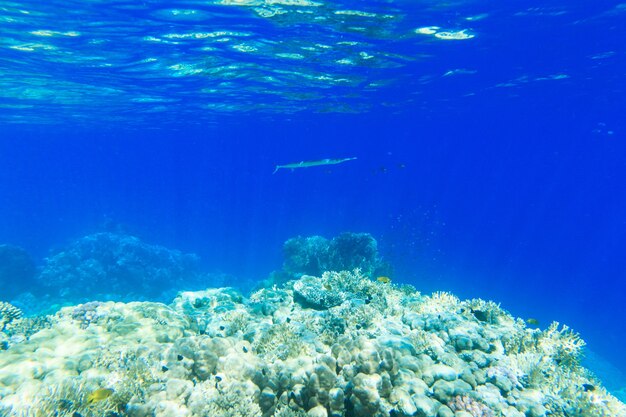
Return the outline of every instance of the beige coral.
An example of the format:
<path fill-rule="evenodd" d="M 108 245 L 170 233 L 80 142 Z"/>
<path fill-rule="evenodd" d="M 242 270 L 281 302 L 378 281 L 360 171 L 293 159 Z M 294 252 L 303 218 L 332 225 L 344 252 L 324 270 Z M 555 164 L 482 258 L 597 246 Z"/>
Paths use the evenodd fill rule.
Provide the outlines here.
<path fill-rule="evenodd" d="M 462 302 L 450 293 L 436 293 L 429 297 L 370 280 L 356 272 L 327 273 L 320 281 L 346 292 L 345 302 L 320 311 L 294 303 L 293 286 L 261 289 L 247 301 L 231 290 L 214 289 L 193 293 L 181 293 L 170 307 L 157 303 L 103 303 L 96 306 L 95 320 L 72 320 L 72 308 L 62 310 L 49 325 L 0 355 L 0 410 L 11 409 L 9 417 L 28 415 L 35 403 L 45 411 L 69 398 L 84 417 L 101 417 L 97 410 L 113 410 L 120 415 L 169 417 L 240 416 L 314 417 L 350 415 L 354 417 L 401 415 L 449 415 L 455 407 L 458 414 L 476 409 L 510 416 L 552 414 L 556 416 L 575 415 L 578 409 L 597 416 L 621 415 L 624 406 L 612 396 L 577 362 L 584 344 L 568 327 L 554 324 L 544 331 L 529 329 L 519 320 L 514 320 L 496 304 L 477 300 Z M 87 394 L 97 388 L 113 388 L 114 394 L 90 408 L 81 408 Z M 493 320 L 479 320 L 473 312 L 464 311 L 464 307 L 491 311 Z M 48 404 L 40 393 L 48 393 Z"/>
<path fill-rule="evenodd" d="M 7 325 L 12 322 L 21 318 L 23 314 L 20 309 L 6 302 L 0 302 L 0 331 L 4 330 Z"/>

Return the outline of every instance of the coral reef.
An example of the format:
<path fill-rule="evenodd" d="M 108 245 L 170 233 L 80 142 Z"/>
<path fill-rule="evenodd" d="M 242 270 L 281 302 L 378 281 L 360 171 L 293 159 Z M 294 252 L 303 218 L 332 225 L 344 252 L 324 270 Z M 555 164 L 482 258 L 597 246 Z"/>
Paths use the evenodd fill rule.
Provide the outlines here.
<path fill-rule="evenodd" d="M 369 233 L 356 233 L 346 232 L 329 240 L 320 236 L 303 237 L 299 236 L 286 241 L 283 247 L 284 257 L 283 274 L 289 279 L 296 279 L 303 275 L 319 276 L 328 271 L 337 271 L 359 269 L 366 275 L 370 276 L 379 275 L 389 275 L 390 267 L 387 263 L 383 262 L 379 255 L 377 241 Z"/>
<path fill-rule="evenodd" d="M 12 320 L 6 324 L 0 333 L 0 350 L 5 350 L 12 346 L 23 342 L 29 339 L 33 335 L 40 331 L 40 330 L 52 327 L 54 320 L 54 316 L 44 316 L 24 317 L 15 320 Z"/>
<path fill-rule="evenodd" d="M 457 412 L 461 411 L 467 413 L 473 417 L 495 417 L 494 413 L 488 406 L 481 402 L 476 400 L 468 395 L 463 395 L 454 397 L 448 405 L 451 410 Z"/>
<path fill-rule="evenodd" d="M 345 296 L 343 292 L 338 291 L 329 284 L 324 285 L 323 280 L 315 277 L 305 275 L 293 285 L 294 299 L 304 306 L 324 310 L 342 304 L 345 300 Z"/>
<path fill-rule="evenodd" d="M 92 322 L 98 320 L 102 315 L 98 312 L 98 308 L 103 304 L 97 301 L 93 301 L 83 304 L 79 305 L 72 309 L 71 315 L 72 319 L 80 323 L 81 328 L 85 328 L 89 326 Z"/>
<path fill-rule="evenodd" d="M 626 415 L 626 406 L 610 395 L 578 361 L 584 345 L 577 334 L 556 322 L 545 330 L 531 329 L 495 304 L 479 300 L 462 301 L 450 293 L 421 294 L 413 289 L 373 280 L 357 270 L 325 273 L 257 291 L 247 299 L 230 287 L 180 293 L 170 305 L 147 302 L 119 303 L 109 302 L 89 303 L 61 309 L 48 326 L 0 354 L 0 409 L 3 416 L 162 417 L 305 417 L 574 417 Z M 339 296 L 329 301 L 331 291 Z"/>
<path fill-rule="evenodd" d="M 104 299 L 126 299 L 159 296 L 164 290 L 179 287 L 182 283 L 197 280 L 200 275 L 198 267 L 200 262 L 195 255 L 186 254 L 160 246 L 147 244 L 134 236 L 110 233 L 98 233 L 78 239 L 67 248 L 53 256 L 47 258 L 38 279 L 40 286 L 49 292 L 77 301 L 99 298 Z"/>
<path fill-rule="evenodd" d="M 0 331 L 5 329 L 6 326 L 12 322 L 21 318 L 22 316 L 22 311 L 18 308 L 6 302 L 0 302 Z"/>

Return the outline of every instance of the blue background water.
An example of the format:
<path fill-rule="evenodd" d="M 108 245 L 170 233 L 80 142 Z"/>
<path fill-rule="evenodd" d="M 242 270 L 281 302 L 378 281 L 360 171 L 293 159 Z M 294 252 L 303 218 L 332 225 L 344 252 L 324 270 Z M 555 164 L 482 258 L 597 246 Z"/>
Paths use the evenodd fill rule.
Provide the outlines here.
<path fill-rule="evenodd" d="M 101 229 L 107 221 L 118 223 L 147 241 L 199 254 L 208 269 L 224 271 L 244 280 L 261 280 L 282 263 L 281 244 L 291 236 L 319 234 L 331 237 L 343 231 L 370 231 L 378 240 L 382 254 L 395 266 L 395 281 L 412 283 L 422 291 L 449 290 L 461 296 L 494 299 L 515 315 L 538 318 L 543 326 L 555 319 L 579 331 L 592 349 L 625 370 L 626 297 L 626 125 L 625 121 L 626 7 L 616 2 L 474 2 L 414 5 L 401 2 L 333 3 L 337 9 L 358 9 L 402 15 L 404 19 L 388 27 L 375 20 L 363 24 L 369 31 L 351 30 L 343 19 L 320 24 L 295 16 L 280 22 L 254 13 L 249 8 L 187 2 L 187 9 L 202 10 L 192 18 L 170 17 L 181 4 L 104 2 L 34 4 L 1 2 L 9 31 L 0 36 L 0 242 L 21 245 L 38 258 L 78 237 Z M 285 49 L 242 55 L 217 43 L 209 53 L 185 42 L 166 48 L 143 43 L 148 35 L 216 30 L 248 30 L 258 52 L 268 45 Z M 371 66 L 357 50 L 321 53 L 287 62 L 276 53 L 303 53 L 302 44 L 356 40 L 373 56 L 386 56 Z M 359 159 L 335 166 L 272 173 L 275 164 L 355 156 Z M 469 32 L 475 38 L 446 42 L 414 33 L 414 29 L 431 25 Z M 34 36 L 29 30 L 79 31 L 82 36 Z M 327 75 L 348 80 L 321 85 L 301 75 Z M 149 56 L 166 63 L 157 67 L 141 61 Z M 41 15 L 19 16 L 21 10 L 40 10 Z M 352 65 L 336 64 L 344 56 L 352 56 Z M 42 39 L 57 50 L 32 45 Z M 262 76 L 285 77 L 273 84 Z M 224 63 L 236 67 L 210 72 Z M 182 72 L 175 62 L 192 65 Z"/>

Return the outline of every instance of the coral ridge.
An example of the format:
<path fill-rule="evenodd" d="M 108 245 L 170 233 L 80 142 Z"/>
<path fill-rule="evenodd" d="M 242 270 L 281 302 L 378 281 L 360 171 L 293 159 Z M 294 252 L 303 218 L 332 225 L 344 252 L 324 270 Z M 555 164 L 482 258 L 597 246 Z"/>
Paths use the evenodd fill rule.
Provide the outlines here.
<path fill-rule="evenodd" d="M 246 417 L 543 417 L 626 416 L 626 406 L 612 397 L 579 362 L 585 343 L 570 329 L 555 322 L 545 330 L 531 329 L 495 304 L 479 300 L 462 301 L 448 293 L 421 294 L 413 288 L 375 281 L 358 270 L 307 275 L 281 286 L 264 287 L 246 298 L 231 288 L 212 288 L 201 291 L 179 293 L 170 305 L 148 302 L 91 302 L 63 309 L 40 324 L 15 315 L 2 333 L 7 349 L 0 354 L 0 416 L 165 417 L 241 416 Z M 3 304 L 0 311 L 9 316 L 11 308 Z M 107 393 L 96 401 L 93 392 Z"/>

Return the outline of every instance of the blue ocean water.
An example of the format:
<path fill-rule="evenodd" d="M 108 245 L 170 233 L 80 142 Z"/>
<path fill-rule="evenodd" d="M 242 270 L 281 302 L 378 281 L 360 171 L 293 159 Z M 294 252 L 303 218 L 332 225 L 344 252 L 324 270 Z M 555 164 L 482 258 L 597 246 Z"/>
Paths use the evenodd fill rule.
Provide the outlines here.
<path fill-rule="evenodd" d="M 592 351 L 625 373 L 626 280 L 626 123 L 623 115 L 626 108 L 626 4 L 617 2 L 515 1 L 376 1 L 243 0 L 158 2 L 99 1 L 0 2 L 0 242 L 24 247 L 38 262 L 83 236 L 115 226 L 148 242 L 198 254 L 205 269 L 229 274 L 231 285 L 261 281 L 282 264 L 282 242 L 296 235 L 334 236 L 344 231 L 369 232 L 378 240 L 380 252 L 394 267 L 393 281 L 413 284 L 422 292 L 448 290 L 464 298 L 478 297 L 495 300 L 515 316 L 537 318 L 543 327 L 555 319 L 579 331 Z M 277 164 L 346 157 L 358 159 L 341 164 L 272 172 Z"/>

